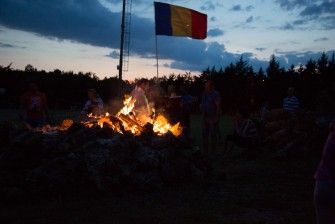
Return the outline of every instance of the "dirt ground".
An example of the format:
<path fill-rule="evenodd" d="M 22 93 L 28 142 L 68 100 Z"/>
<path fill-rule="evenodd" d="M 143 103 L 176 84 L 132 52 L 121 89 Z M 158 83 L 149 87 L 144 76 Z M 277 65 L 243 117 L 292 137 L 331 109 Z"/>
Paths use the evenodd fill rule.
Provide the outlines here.
<path fill-rule="evenodd" d="M 150 192 L 111 192 L 97 195 L 89 193 L 82 195 L 53 197 L 6 204 L 0 201 L 0 223 L 88 223 L 235 223 L 251 224 L 262 223 L 305 223 L 315 223 L 315 218 L 313 206 L 313 190 L 314 184 L 313 175 L 320 157 L 320 149 L 316 149 L 314 155 L 301 155 L 301 157 L 279 159 L 274 157 L 270 149 L 260 152 L 248 152 L 237 148 L 224 159 L 223 155 L 223 145 L 210 155 L 213 166 L 213 173 L 206 183 L 194 183 L 169 186 Z M 192 120 L 192 135 L 195 146 L 200 145 L 200 118 L 196 115 Z M 221 128 L 223 136 L 231 131 L 232 124 L 229 118 L 223 118 Z"/>

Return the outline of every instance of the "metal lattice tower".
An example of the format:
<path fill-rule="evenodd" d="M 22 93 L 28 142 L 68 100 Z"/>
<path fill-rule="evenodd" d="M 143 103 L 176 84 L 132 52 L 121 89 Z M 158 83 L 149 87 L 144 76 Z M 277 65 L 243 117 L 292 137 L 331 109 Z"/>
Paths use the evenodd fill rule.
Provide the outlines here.
<path fill-rule="evenodd" d="M 120 50 L 120 56 L 118 68 L 119 72 L 119 79 L 123 80 L 122 79 L 122 72 L 124 71 L 128 71 L 129 63 L 130 43 L 131 20 L 132 2 L 132 0 L 123 0 L 122 11 L 121 31 Z"/>
<path fill-rule="evenodd" d="M 123 59 L 123 71 L 128 71 L 129 63 L 130 44 L 131 20 L 132 2 L 132 0 L 126 0 L 125 20 L 124 36 L 124 40 Z"/>

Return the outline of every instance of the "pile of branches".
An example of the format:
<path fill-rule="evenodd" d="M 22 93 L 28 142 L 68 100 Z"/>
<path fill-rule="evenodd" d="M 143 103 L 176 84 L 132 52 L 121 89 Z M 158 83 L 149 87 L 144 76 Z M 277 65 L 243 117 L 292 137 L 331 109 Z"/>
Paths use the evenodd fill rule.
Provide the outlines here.
<path fill-rule="evenodd" d="M 135 136 L 129 132 L 120 134 L 107 127 L 101 128 L 97 126 L 89 128 L 80 123 L 74 123 L 67 129 L 46 133 L 18 128 L 12 125 L 2 125 L 0 133 L 0 197 L 20 196 L 20 194 L 39 195 L 56 195 L 61 193 L 91 190 L 99 191 L 138 190 L 151 190 L 166 185 L 192 181 L 201 181 L 206 177 L 207 169 L 206 165 L 199 154 L 193 151 L 188 140 L 182 137 L 177 138 L 170 133 L 160 136 L 148 131 L 143 133 L 139 136 Z"/>

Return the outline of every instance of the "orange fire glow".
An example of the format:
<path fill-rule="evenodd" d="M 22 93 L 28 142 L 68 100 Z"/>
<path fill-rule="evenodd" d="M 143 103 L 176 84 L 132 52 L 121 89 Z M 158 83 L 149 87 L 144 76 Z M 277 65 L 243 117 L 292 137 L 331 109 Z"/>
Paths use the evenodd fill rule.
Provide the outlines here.
<path fill-rule="evenodd" d="M 121 123 L 124 130 L 129 131 L 136 136 L 141 134 L 144 130 L 144 125 L 148 123 L 152 124 L 154 133 L 160 136 L 164 135 L 170 131 L 176 137 L 182 135 L 182 128 L 179 122 L 174 125 L 170 124 L 168 120 L 161 114 L 152 118 L 147 118 L 145 124 L 143 121 L 141 114 L 137 114 L 133 111 L 136 100 L 130 96 L 126 96 L 123 103 L 124 105 L 118 113 L 113 117 Z M 107 113 L 102 116 L 94 116 L 91 114 L 88 115 L 89 121 L 82 122 L 85 126 L 90 128 L 93 127 L 95 122 L 102 128 L 107 124 L 109 128 L 111 128 L 118 133 L 122 133 L 122 129 L 118 123 L 114 122 L 110 119 L 111 114 Z M 155 111 L 154 109 L 151 111 Z"/>

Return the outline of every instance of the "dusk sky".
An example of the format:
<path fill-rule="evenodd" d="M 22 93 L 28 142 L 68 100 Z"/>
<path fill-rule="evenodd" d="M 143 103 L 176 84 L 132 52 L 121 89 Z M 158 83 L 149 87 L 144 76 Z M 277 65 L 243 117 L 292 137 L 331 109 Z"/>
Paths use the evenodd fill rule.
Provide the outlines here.
<path fill-rule="evenodd" d="M 310 58 L 317 59 L 323 50 L 331 55 L 335 48 L 335 0 L 223 0 L 206 1 L 198 0 L 162 0 L 161 2 L 169 3 L 186 7 L 208 14 L 208 37 L 204 40 L 193 40 L 189 38 L 158 36 L 160 64 L 160 74 L 181 73 L 188 71 L 196 74 L 210 66 L 223 67 L 237 60 L 241 55 L 257 70 L 261 65 L 265 69 L 271 54 L 275 54 L 283 67 L 288 67 L 292 64 L 304 63 Z M 120 33 L 121 7 L 121 0 L 0 0 L 0 65 L 7 65 L 13 61 L 13 67 L 23 69 L 25 65 L 30 64 L 39 69 L 49 70 L 60 69 L 66 71 L 79 71 L 96 73 L 100 78 L 117 75 L 118 54 Z M 124 74 L 125 79 L 133 79 L 137 77 L 151 77 L 156 74 L 154 22 L 154 14 L 153 1 L 147 0 L 133 0 L 132 14 L 130 55 L 129 71 Z"/>

